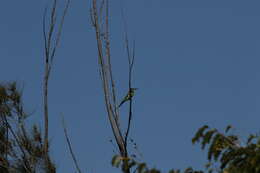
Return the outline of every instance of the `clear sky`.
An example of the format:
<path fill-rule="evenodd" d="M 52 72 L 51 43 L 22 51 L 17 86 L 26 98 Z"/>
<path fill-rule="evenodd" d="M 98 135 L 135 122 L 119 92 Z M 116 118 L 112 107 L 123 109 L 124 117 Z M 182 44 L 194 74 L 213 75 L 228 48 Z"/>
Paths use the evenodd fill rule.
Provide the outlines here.
<path fill-rule="evenodd" d="M 191 140 L 196 130 L 204 124 L 221 129 L 231 124 L 236 127 L 234 131 L 244 138 L 249 132 L 259 132 L 260 110 L 260 74 L 260 1 L 222 0 L 214 1 L 200 0 L 114 0 L 111 4 L 112 53 L 119 98 L 123 96 L 127 89 L 127 60 L 125 54 L 122 35 L 122 21 L 119 8 L 123 5 L 127 17 L 128 29 L 131 39 L 136 39 L 136 63 L 134 75 L 134 85 L 139 88 L 134 101 L 134 119 L 131 136 L 137 143 L 145 161 L 151 166 L 165 170 L 172 168 L 184 168 L 190 166 L 201 169 L 206 161 L 206 153 L 201 151 L 199 145 L 192 146 Z M 98 69 L 96 43 L 93 29 L 90 25 L 89 14 L 90 0 L 72 0 L 68 15 L 65 22 L 60 48 L 58 50 L 50 80 L 50 126 L 51 152 L 60 173 L 73 172 L 74 168 L 67 148 L 62 130 L 60 114 L 64 114 L 73 146 L 81 167 L 85 171 L 98 173 L 105 172 L 118 172 L 110 164 L 114 148 L 109 141 L 113 138 L 106 114 Z M 27 110 L 34 113 L 29 119 L 29 125 L 33 122 L 42 124 L 42 88 L 43 66 L 43 47 L 42 24 L 43 9 L 49 1 L 45 0 L 39 0 L 15 1 L 10 0 L 0 2 L 0 81 L 17 80 L 24 88 L 24 103 Z M 124 106 L 121 116 L 125 116 Z"/>

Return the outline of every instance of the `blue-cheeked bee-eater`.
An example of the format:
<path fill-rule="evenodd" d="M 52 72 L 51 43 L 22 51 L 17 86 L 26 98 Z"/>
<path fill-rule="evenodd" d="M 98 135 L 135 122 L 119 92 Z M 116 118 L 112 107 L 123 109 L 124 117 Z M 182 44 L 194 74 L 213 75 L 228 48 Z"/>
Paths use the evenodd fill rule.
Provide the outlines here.
<path fill-rule="evenodd" d="M 135 90 L 139 89 L 137 88 L 130 88 L 130 89 L 127 94 L 121 102 L 118 107 L 122 106 L 122 104 L 123 104 L 127 101 L 128 101 L 134 96 L 135 92 Z"/>

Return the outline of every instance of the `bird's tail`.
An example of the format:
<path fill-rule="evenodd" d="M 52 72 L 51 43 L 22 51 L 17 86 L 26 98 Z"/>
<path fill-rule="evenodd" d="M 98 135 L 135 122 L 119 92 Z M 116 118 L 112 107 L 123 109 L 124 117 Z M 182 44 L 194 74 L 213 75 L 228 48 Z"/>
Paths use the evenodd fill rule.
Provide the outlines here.
<path fill-rule="evenodd" d="M 122 106 L 125 101 L 122 101 L 118 106 L 119 109 L 121 106 Z"/>

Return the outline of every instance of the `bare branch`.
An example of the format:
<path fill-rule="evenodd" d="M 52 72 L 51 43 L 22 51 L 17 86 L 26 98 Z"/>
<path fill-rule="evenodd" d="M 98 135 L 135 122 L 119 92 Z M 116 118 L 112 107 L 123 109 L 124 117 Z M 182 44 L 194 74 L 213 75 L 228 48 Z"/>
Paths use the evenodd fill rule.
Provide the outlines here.
<path fill-rule="evenodd" d="M 129 92 L 133 87 L 132 86 L 132 76 L 134 63 L 135 57 L 135 40 L 133 44 L 132 56 L 131 54 L 128 37 L 127 26 L 126 20 L 124 15 L 123 8 L 121 11 L 123 21 L 124 35 L 124 39 L 126 48 L 128 63 L 128 88 Z M 129 108 L 128 119 L 127 128 L 124 140 L 125 142 L 125 148 L 127 148 L 128 140 L 128 138 L 130 130 L 132 119 L 132 96 L 129 101 Z"/>
<path fill-rule="evenodd" d="M 67 0 L 67 2 L 64 10 L 63 13 L 60 24 L 58 28 L 58 32 L 56 38 L 55 43 L 51 56 L 51 65 L 53 62 L 53 58 L 54 60 L 56 50 L 60 42 L 60 41 L 62 30 L 64 23 L 65 17 L 68 11 L 69 6 L 70 2 L 70 0 Z"/>
<path fill-rule="evenodd" d="M 49 119 L 48 102 L 48 83 L 51 70 L 53 65 L 53 61 L 55 57 L 56 50 L 59 44 L 61 36 L 61 32 L 63 27 L 64 22 L 68 9 L 71 0 L 67 0 L 66 5 L 59 25 L 57 28 L 57 33 L 55 37 L 55 28 L 57 21 L 56 22 L 57 16 L 57 0 L 53 0 L 53 3 L 51 8 L 50 17 L 50 22 L 48 28 L 48 32 L 46 32 L 46 20 L 47 8 L 45 8 L 43 18 L 43 32 L 45 51 L 45 58 L 44 56 L 45 62 L 45 67 L 43 81 L 43 91 L 44 95 L 43 97 L 44 101 L 43 105 L 44 109 L 44 149 L 46 156 L 46 160 L 47 162 L 48 148 Z"/>
<path fill-rule="evenodd" d="M 99 70 L 104 94 L 105 104 L 108 116 L 113 133 L 119 150 L 122 157 L 126 158 L 128 157 L 127 144 L 127 140 L 129 133 L 131 125 L 132 115 L 132 100 L 130 97 L 130 107 L 127 127 L 126 134 L 122 136 L 122 130 L 120 129 L 119 112 L 117 104 L 116 89 L 115 81 L 113 76 L 113 72 L 111 60 L 111 51 L 110 32 L 109 27 L 110 23 L 109 18 L 109 0 L 92 0 L 92 9 L 90 10 L 91 16 L 91 22 L 95 30 L 96 34 L 97 47 L 98 51 L 98 56 Z M 135 44 L 134 46 L 132 56 L 131 56 L 126 29 L 124 34 L 127 52 L 128 63 L 129 69 L 128 81 L 129 85 L 129 93 L 132 88 L 132 77 L 134 61 L 135 51 Z M 125 173 L 129 173 L 130 169 L 128 166 L 128 162 L 124 160 L 122 167 L 122 171 Z M 126 24 L 124 22 L 124 27 Z"/>
<path fill-rule="evenodd" d="M 51 14 L 49 27 L 48 38 L 47 47 L 48 45 L 48 52 L 50 52 L 51 48 L 51 43 L 54 30 L 54 29 L 56 22 L 56 8 L 57 2 L 58 1 L 54 0 L 53 3 Z M 47 56 L 46 60 L 49 65 L 49 60 L 50 56 L 49 54 L 48 57 Z"/>
<path fill-rule="evenodd" d="M 120 124 L 119 123 L 119 115 L 117 111 L 117 107 L 116 102 L 117 102 L 116 97 L 116 93 L 115 82 L 113 78 L 113 75 L 111 61 L 110 45 L 109 32 L 109 5 L 107 0 L 106 7 L 106 17 L 105 22 L 106 20 L 105 33 L 105 39 L 106 49 L 106 53 L 108 61 L 108 67 L 110 76 L 110 80 L 112 89 L 113 108 L 115 112 L 115 118 L 119 127 Z"/>
<path fill-rule="evenodd" d="M 104 93 L 106 109 L 107 109 L 109 121 L 118 146 L 120 151 L 121 155 L 125 156 L 126 154 L 126 150 L 124 147 L 124 142 L 122 134 L 117 120 L 116 121 L 117 114 L 116 116 L 115 101 L 115 93 L 113 95 L 113 89 L 115 91 L 115 85 L 113 81 L 112 72 L 112 68 L 110 62 L 110 45 L 108 39 L 109 39 L 108 24 L 108 0 L 105 1 L 106 5 L 106 16 L 105 43 L 103 43 L 101 35 L 102 33 L 100 24 L 103 22 L 99 20 L 103 17 L 102 16 L 98 16 L 99 14 L 98 13 L 97 0 L 93 0 L 92 3 L 93 4 L 92 9 L 92 14 L 91 18 L 94 20 L 93 22 L 96 33 L 97 46 L 98 50 L 98 57 L 99 67 L 101 78 Z M 103 53 L 104 50 L 107 53 Z M 110 88 L 112 88 L 112 93 L 110 89 Z M 102 49 L 105 48 L 105 50 Z"/>
<path fill-rule="evenodd" d="M 62 115 L 62 124 L 64 132 L 64 134 L 66 139 L 67 145 L 68 143 L 69 150 L 75 166 L 78 172 L 78 173 L 82 173 L 79 167 L 79 165 L 76 158 L 72 148 L 72 146 L 69 138 L 68 135 L 65 123 L 64 117 Z"/>
<path fill-rule="evenodd" d="M 48 61 L 48 57 L 49 53 L 47 46 L 47 42 L 46 29 L 46 25 L 45 27 L 46 23 L 46 19 L 47 7 L 45 7 L 43 17 L 43 33 L 44 39 L 45 53 L 45 57 L 47 57 L 46 60 L 47 61 Z M 45 62 L 47 63 L 49 62 L 47 62 Z"/>

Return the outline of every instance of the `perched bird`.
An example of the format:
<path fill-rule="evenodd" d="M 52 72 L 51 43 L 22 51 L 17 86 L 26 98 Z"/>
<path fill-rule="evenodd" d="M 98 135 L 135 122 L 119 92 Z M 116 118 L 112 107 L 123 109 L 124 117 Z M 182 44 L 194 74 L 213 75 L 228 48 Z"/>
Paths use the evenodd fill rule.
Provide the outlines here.
<path fill-rule="evenodd" d="M 137 88 L 130 88 L 130 89 L 127 94 L 121 102 L 118 107 L 119 107 L 124 103 L 127 101 L 128 101 L 134 96 L 135 92 L 136 89 L 137 91 Z"/>

